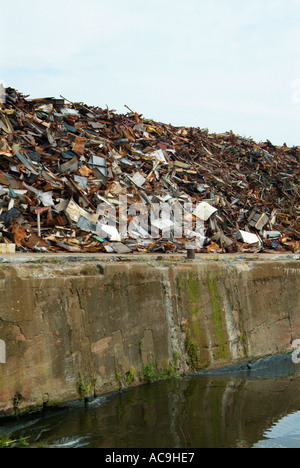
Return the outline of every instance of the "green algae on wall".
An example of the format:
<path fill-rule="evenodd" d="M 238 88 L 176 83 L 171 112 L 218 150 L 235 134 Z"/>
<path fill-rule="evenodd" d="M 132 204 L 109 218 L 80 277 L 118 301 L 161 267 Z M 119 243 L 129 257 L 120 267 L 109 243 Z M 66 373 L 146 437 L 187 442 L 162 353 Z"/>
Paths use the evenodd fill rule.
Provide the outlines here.
<path fill-rule="evenodd" d="M 187 317 L 181 330 L 186 334 L 185 341 L 185 350 L 187 354 L 189 368 L 193 371 L 198 371 L 208 366 L 207 358 L 200 352 L 206 347 L 206 335 L 205 326 L 203 322 L 204 313 L 201 298 L 201 290 L 202 284 L 196 271 L 190 271 L 178 276 L 177 283 L 178 291 L 180 300 L 183 307 L 182 312 L 185 311 Z"/>
<path fill-rule="evenodd" d="M 217 340 L 219 352 L 219 359 L 226 359 L 226 351 L 225 340 L 223 330 L 223 324 L 220 303 L 219 296 L 216 281 L 217 280 L 211 279 L 208 274 L 207 283 L 212 309 L 212 319 L 214 324 L 215 332 Z"/>
<path fill-rule="evenodd" d="M 189 360 L 189 364 L 190 368 L 194 371 L 196 371 L 200 369 L 200 351 L 199 346 L 196 340 L 193 338 L 192 333 L 190 329 L 188 329 L 186 333 L 185 347 Z"/>
<path fill-rule="evenodd" d="M 186 282 L 188 295 L 190 303 L 190 310 L 193 315 L 197 315 L 199 311 L 200 295 L 200 290 L 199 277 L 198 279 L 197 275 L 195 279 L 192 273 L 190 273 Z"/>
<path fill-rule="evenodd" d="M 200 285 L 198 276 L 194 276 L 193 272 L 189 272 L 189 274 L 179 274 L 177 281 L 177 287 L 179 292 L 179 296 L 181 300 L 185 302 L 188 306 L 188 311 L 194 316 L 198 315 L 200 307 Z"/>
<path fill-rule="evenodd" d="M 217 358 L 223 360 L 227 359 L 226 350 L 226 340 L 224 336 L 223 325 L 223 320 L 221 310 L 220 301 L 216 279 L 211 279 L 209 275 L 204 283 L 194 271 L 190 271 L 185 274 L 181 274 L 178 278 L 177 283 L 180 298 L 189 316 L 189 325 L 194 337 L 200 346 L 202 341 L 201 337 L 205 327 L 201 325 L 205 313 L 204 306 L 204 301 L 201 305 L 201 287 L 203 287 L 203 294 L 204 298 L 206 286 L 208 290 L 209 300 L 212 310 L 212 322 L 214 333 L 218 348 L 218 353 Z M 203 336 L 204 342 L 207 341 Z"/>

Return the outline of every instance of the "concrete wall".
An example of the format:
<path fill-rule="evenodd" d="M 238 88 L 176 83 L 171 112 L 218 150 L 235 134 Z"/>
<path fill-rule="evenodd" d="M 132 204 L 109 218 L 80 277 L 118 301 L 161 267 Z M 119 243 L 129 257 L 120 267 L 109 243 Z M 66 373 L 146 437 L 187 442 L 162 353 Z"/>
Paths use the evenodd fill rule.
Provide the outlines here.
<path fill-rule="evenodd" d="M 190 372 L 291 350 L 292 341 L 300 338 L 300 264 L 298 255 L 283 257 L 258 257 L 242 258 L 229 256 L 211 257 L 198 256 L 192 263 L 181 257 L 129 257 L 125 259 L 96 256 L 92 258 L 53 257 L 13 258 L 0 264 L 0 338 L 5 344 L 5 362 L 0 363 L 0 415 L 7 415 L 107 392 L 127 386 L 139 384 L 156 372 L 172 375 L 177 371 Z"/>

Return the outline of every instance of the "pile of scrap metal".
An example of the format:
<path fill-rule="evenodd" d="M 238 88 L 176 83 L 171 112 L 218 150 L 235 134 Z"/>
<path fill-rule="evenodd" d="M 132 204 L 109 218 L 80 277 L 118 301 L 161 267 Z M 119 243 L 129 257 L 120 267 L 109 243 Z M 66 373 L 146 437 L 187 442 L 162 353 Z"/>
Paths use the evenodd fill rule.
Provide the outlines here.
<path fill-rule="evenodd" d="M 197 238 L 202 240 L 195 244 L 197 252 L 298 252 L 300 235 L 299 170 L 300 147 L 275 146 L 270 142 L 259 143 L 229 132 L 222 134 L 210 134 L 207 129 L 178 127 L 154 122 L 130 110 L 127 114 L 71 102 L 63 98 L 31 99 L 8 87 L 4 101 L 0 106 L 0 246 L 15 245 L 17 251 L 68 252 L 114 252 L 118 253 L 143 252 L 184 252 Z M 200 219 L 204 228 L 200 234 L 194 226 Z M 182 229 L 178 215 L 177 208 L 181 208 Z M 159 207 L 154 217 L 154 207 Z"/>

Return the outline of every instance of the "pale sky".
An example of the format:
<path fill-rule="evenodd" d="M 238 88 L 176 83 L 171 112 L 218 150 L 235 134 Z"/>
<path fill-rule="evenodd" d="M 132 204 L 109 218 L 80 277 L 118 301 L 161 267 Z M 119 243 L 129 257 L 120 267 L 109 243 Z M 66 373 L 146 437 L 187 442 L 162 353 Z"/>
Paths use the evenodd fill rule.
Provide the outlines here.
<path fill-rule="evenodd" d="M 48 2 L 39 0 L 1 0 L 1 20 L 0 35 L 2 50 L 0 57 L 0 81 L 32 97 L 63 96 L 73 101 L 80 101 L 103 108 L 108 107 L 122 113 L 127 113 L 126 105 L 146 118 L 178 126 L 192 126 L 206 128 L 213 134 L 232 130 L 236 133 L 260 141 L 268 139 L 275 144 L 300 145 L 300 0 L 105 0 L 52 0 Z"/>

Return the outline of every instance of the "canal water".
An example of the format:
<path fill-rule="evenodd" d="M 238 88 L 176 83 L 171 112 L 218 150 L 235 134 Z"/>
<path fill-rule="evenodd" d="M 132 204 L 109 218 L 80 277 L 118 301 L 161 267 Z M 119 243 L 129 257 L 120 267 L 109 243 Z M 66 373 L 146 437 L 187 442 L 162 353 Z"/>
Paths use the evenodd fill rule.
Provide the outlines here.
<path fill-rule="evenodd" d="M 80 404 L 49 411 L 45 413 L 9 422 L 0 427 L 0 436 L 9 433 L 13 439 L 25 438 L 29 445 L 36 447 L 135 449 L 144 448 L 156 449 L 187 448 L 300 448 L 300 364 L 296 365 L 292 363 L 291 356 L 284 356 L 280 358 L 275 357 L 239 366 L 182 378 L 148 384 L 125 391 L 98 397 L 86 406 Z"/>

